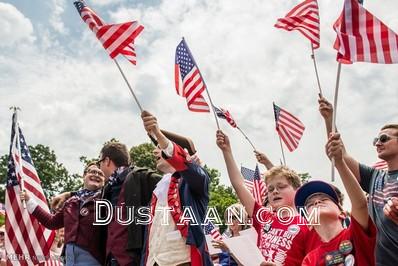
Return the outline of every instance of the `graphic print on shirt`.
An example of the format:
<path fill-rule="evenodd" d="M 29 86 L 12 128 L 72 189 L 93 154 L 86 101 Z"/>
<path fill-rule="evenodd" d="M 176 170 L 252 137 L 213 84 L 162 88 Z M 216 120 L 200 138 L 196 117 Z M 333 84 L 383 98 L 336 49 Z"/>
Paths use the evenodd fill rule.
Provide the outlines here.
<path fill-rule="evenodd" d="M 272 228 L 267 232 L 263 231 L 263 235 L 260 242 L 260 250 L 262 250 L 263 255 L 267 261 L 271 261 L 278 264 L 283 264 L 287 256 L 287 251 L 291 248 L 292 242 L 294 238 L 300 231 L 300 227 L 295 224 L 290 224 L 287 229 L 276 228 Z"/>
<path fill-rule="evenodd" d="M 371 201 L 372 199 L 374 205 L 378 207 L 384 207 L 384 204 L 385 206 L 387 200 L 392 197 L 398 197 L 398 183 L 397 178 L 389 178 L 388 174 L 384 174 L 386 175 L 381 176 L 376 180 L 375 185 L 374 192 L 371 198 Z"/>

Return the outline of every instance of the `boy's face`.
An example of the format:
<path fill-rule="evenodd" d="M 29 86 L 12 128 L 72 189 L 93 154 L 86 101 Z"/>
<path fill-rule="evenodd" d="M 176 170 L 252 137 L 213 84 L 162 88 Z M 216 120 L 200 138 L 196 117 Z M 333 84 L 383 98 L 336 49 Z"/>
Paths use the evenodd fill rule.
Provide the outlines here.
<path fill-rule="evenodd" d="M 286 206 L 295 208 L 294 201 L 294 199 L 296 191 L 284 176 L 275 176 L 277 177 L 272 177 L 267 183 L 268 193 L 268 197 L 269 203 L 272 208 L 276 210 L 281 207 Z"/>
<path fill-rule="evenodd" d="M 392 128 L 388 128 L 381 131 L 380 132 L 378 136 L 379 140 L 375 144 L 378 155 L 379 158 L 387 161 L 391 159 L 396 158 L 398 157 L 398 130 Z M 382 141 L 383 137 L 386 141 Z M 387 137 L 383 136 L 381 135 L 386 135 Z"/>
<path fill-rule="evenodd" d="M 321 193 L 315 193 L 308 198 L 305 204 L 305 208 L 308 213 L 312 212 L 314 208 L 318 208 L 318 211 L 321 219 L 324 218 L 328 217 L 334 219 L 339 219 L 339 214 L 340 216 L 341 211 L 337 205 L 327 194 Z"/>
<path fill-rule="evenodd" d="M 84 175 L 84 187 L 89 190 L 93 191 L 99 189 L 103 187 L 105 182 L 105 177 L 103 172 L 95 165 L 91 165 L 87 170 L 85 174 Z"/>

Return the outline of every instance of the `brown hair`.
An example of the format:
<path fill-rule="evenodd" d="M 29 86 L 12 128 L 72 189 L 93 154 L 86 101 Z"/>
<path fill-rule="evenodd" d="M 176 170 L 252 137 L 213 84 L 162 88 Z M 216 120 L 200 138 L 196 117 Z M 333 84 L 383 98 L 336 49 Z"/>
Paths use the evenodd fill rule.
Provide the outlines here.
<path fill-rule="evenodd" d="M 381 129 L 381 130 L 388 129 L 393 129 L 397 130 L 396 136 L 397 135 L 398 137 L 398 124 L 388 124 L 384 125 Z"/>
<path fill-rule="evenodd" d="M 124 166 L 128 166 L 130 163 L 130 156 L 127 147 L 123 144 L 119 142 L 109 142 L 105 144 L 101 150 L 101 154 L 102 158 L 109 157 L 110 160 L 112 160 L 116 167 Z"/>
<path fill-rule="evenodd" d="M 84 169 L 83 174 L 84 176 L 86 174 L 89 168 L 90 167 L 94 165 L 98 167 L 97 165 L 97 161 L 92 161 L 90 162 L 86 165 Z"/>
<path fill-rule="evenodd" d="M 276 178 L 284 177 L 293 188 L 296 189 L 300 187 L 301 185 L 301 180 L 297 173 L 293 170 L 285 166 L 275 166 L 265 173 L 265 182 L 268 183 L 271 179 Z"/>

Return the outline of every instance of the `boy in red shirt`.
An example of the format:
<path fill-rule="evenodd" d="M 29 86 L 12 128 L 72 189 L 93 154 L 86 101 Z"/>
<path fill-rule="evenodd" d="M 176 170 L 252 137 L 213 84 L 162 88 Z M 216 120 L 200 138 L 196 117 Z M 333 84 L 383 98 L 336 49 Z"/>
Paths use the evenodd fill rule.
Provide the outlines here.
<path fill-rule="evenodd" d="M 374 252 L 376 237 L 376 229 L 368 214 L 367 203 L 366 198 L 358 182 L 348 167 L 342 156 L 342 148 L 339 141 L 340 135 L 336 133 L 331 135 L 327 144 L 327 153 L 330 158 L 334 158 L 336 167 L 340 175 L 352 205 L 351 218 L 351 222 L 348 228 L 344 229 L 341 222 L 345 217 L 342 209 L 338 202 L 338 197 L 332 186 L 325 182 L 321 181 L 311 181 L 302 186 L 297 192 L 295 198 L 295 203 L 297 207 L 304 207 L 309 214 L 317 207 L 319 216 L 319 222 L 316 224 L 311 224 L 319 236 L 322 242 L 319 247 L 311 251 L 304 259 L 302 265 L 306 266 L 353 265 L 365 265 L 370 266 L 375 265 L 375 257 Z"/>
<path fill-rule="evenodd" d="M 258 238 L 257 245 L 261 251 L 266 261 L 261 265 L 285 265 L 288 251 L 290 251 L 289 255 L 295 256 L 295 252 L 291 249 L 293 240 L 301 243 L 305 243 L 305 236 L 308 231 L 306 224 L 305 219 L 299 216 L 294 204 L 294 198 L 296 191 L 300 186 L 300 179 L 296 173 L 288 168 L 283 166 L 272 168 L 266 175 L 266 183 L 268 190 L 269 207 L 265 207 L 260 203 L 256 202 L 252 195 L 246 187 L 242 176 L 234 160 L 228 136 L 227 137 L 220 129 L 217 133 L 217 144 L 223 154 L 231 183 L 239 198 L 253 222 L 253 226 L 256 230 L 258 234 Z M 296 265 L 302 264 L 300 259 Z"/>

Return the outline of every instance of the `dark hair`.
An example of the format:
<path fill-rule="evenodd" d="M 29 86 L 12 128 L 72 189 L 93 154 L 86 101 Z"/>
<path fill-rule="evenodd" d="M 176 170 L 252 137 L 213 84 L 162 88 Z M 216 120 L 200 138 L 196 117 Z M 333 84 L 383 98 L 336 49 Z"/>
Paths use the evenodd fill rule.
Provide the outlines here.
<path fill-rule="evenodd" d="M 97 162 L 96 161 L 92 161 L 88 163 L 85 167 L 83 173 L 83 175 L 85 175 L 90 167 L 94 165 L 98 167 L 97 164 Z"/>
<path fill-rule="evenodd" d="M 101 154 L 102 158 L 100 159 L 103 159 L 107 157 L 114 163 L 116 167 L 124 166 L 128 166 L 130 163 L 130 156 L 127 147 L 123 144 L 119 142 L 109 142 L 105 144 L 101 150 Z"/>

